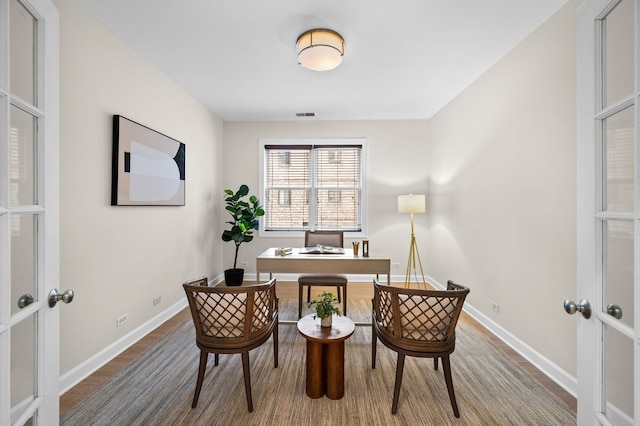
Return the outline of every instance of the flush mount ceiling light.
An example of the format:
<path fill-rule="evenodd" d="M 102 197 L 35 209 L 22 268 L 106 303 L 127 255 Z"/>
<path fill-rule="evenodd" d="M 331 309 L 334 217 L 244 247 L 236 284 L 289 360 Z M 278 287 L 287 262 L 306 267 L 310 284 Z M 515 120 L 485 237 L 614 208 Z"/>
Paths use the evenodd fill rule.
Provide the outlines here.
<path fill-rule="evenodd" d="M 308 69 L 316 71 L 328 71 L 334 69 L 341 63 L 344 52 L 344 41 L 341 35 L 334 31 L 327 29 L 312 29 L 301 34 L 297 40 L 298 63 Z"/>

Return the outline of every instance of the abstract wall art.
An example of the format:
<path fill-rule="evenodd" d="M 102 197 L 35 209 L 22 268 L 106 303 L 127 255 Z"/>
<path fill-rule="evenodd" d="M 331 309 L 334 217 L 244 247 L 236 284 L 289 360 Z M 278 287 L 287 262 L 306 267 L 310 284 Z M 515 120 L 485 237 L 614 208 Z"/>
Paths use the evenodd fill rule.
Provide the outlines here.
<path fill-rule="evenodd" d="M 185 206 L 185 144 L 137 123 L 119 115 L 114 115 L 113 126 L 112 192 L 111 197 L 111 205 Z"/>

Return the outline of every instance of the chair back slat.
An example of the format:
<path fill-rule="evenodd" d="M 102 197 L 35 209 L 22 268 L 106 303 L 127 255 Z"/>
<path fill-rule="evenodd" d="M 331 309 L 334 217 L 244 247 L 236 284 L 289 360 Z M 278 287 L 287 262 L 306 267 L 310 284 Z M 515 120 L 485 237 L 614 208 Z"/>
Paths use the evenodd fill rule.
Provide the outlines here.
<path fill-rule="evenodd" d="M 277 301 L 275 291 L 275 278 L 267 283 L 255 285 L 236 287 L 209 287 L 200 283 L 192 284 L 191 282 L 183 284 L 188 300 L 196 332 L 196 341 L 208 347 L 230 347 L 246 345 L 268 334 L 277 322 Z"/>
<path fill-rule="evenodd" d="M 447 352 L 453 349 L 455 341 L 455 328 L 469 289 L 458 284 L 448 285 L 448 290 L 430 290 L 401 288 L 382 285 L 374 279 L 373 313 L 376 327 L 381 336 L 397 347 L 413 351 L 421 351 L 430 350 Z"/>

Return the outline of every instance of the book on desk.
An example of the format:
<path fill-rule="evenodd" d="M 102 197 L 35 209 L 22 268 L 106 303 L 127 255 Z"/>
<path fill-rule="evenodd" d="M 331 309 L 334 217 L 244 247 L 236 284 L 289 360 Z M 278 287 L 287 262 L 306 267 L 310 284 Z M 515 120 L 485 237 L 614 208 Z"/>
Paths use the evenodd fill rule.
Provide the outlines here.
<path fill-rule="evenodd" d="M 344 248 L 340 247 L 336 247 L 318 244 L 318 245 L 310 247 L 305 247 L 300 249 L 299 252 L 301 254 L 345 254 Z"/>

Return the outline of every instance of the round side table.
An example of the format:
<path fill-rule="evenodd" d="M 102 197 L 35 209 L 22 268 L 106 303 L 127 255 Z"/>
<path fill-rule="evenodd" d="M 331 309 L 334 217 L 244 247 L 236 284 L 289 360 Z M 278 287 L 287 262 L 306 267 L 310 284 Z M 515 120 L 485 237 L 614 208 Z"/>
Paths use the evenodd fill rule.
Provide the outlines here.
<path fill-rule="evenodd" d="M 319 398 L 326 394 L 329 399 L 337 400 L 344 396 L 344 342 L 355 332 L 355 325 L 352 320 L 344 316 L 332 316 L 332 327 L 321 327 L 319 318 L 313 320 L 313 315 L 307 315 L 297 322 L 298 331 L 306 340 L 307 349 L 306 368 L 306 394 L 312 398 Z"/>

